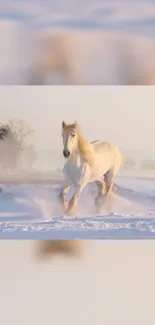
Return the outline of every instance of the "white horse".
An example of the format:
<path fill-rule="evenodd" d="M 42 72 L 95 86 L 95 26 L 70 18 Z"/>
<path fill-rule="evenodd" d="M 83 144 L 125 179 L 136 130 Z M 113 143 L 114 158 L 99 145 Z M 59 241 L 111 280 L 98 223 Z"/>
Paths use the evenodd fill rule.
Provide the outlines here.
<path fill-rule="evenodd" d="M 67 160 L 62 170 L 65 177 L 65 183 L 59 195 L 60 200 L 64 210 L 69 216 L 75 213 L 75 209 L 77 205 L 78 200 L 85 186 L 89 183 L 95 182 L 98 188 L 98 194 L 95 200 L 96 207 L 99 208 L 99 201 L 102 196 L 109 200 L 111 196 L 114 183 L 114 179 L 118 172 L 121 166 L 121 155 L 119 149 L 113 145 L 107 142 L 97 140 L 90 143 L 82 137 L 79 127 L 76 121 L 72 124 L 66 125 L 64 121 L 62 123 L 63 151 L 63 155 Z M 66 205 L 65 196 L 69 190 L 71 186 L 76 187 L 76 191 L 68 203 L 67 207 L 66 209 Z M 102 179 L 104 175 L 104 181 Z"/>

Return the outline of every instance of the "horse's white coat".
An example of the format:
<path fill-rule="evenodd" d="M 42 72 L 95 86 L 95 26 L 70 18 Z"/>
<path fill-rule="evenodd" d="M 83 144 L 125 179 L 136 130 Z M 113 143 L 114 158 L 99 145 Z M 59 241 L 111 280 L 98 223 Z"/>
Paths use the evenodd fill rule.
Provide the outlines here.
<path fill-rule="evenodd" d="M 63 172 L 65 176 L 67 184 L 68 182 L 72 185 L 75 186 L 89 182 L 93 182 L 97 180 L 101 180 L 101 179 L 109 170 L 114 169 L 117 163 L 120 159 L 120 155 L 118 149 L 114 146 L 113 145 L 103 141 L 95 141 L 95 142 L 91 144 L 93 151 L 94 159 L 94 163 L 92 167 L 85 160 L 81 155 L 80 150 L 77 148 L 73 151 L 71 156 L 64 165 Z"/>
<path fill-rule="evenodd" d="M 103 176 L 107 175 L 107 192 L 112 190 L 114 178 L 118 172 L 120 168 L 121 164 L 121 155 L 118 148 L 111 144 L 107 142 L 98 140 L 91 143 L 89 143 L 83 138 L 79 132 L 78 126 L 76 122 L 74 123 L 76 124 L 68 125 L 63 124 L 63 140 L 64 150 L 71 153 L 66 162 L 62 171 L 63 171 L 65 178 L 65 183 L 63 191 L 63 195 L 67 194 L 67 193 L 71 185 L 77 187 L 75 194 L 70 201 L 70 205 L 72 206 L 74 200 L 74 205 L 76 205 L 78 199 L 87 183 L 89 183 L 97 181 L 101 182 Z M 82 146 L 85 149 L 81 149 Z"/>

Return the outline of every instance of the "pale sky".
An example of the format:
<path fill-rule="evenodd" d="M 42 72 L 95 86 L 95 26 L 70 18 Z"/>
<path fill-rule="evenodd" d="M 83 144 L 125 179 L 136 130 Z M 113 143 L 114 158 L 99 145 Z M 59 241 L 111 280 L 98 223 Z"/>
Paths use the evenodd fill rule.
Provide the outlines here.
<path fill-rule="evenodd" d="M 0 115 L 0 121 L 15 118 L 26 120 L 36 131 L 35 136 L 32 140 L 37 149 L 46 149 L 44 150 L 60 149 L 62 145 L 61 132 L 61 121 L 64 120 L 68 123 L 72 122 L 76 119 L 80 124 L 84 134 L 88 140 L 101 139 L 110 141 L 126 150 L 135 150 L 154 151 L 155 129 L 155 87 L 123 86 L 37 86 L 0 86 L 0 104 L 1 108 Z"/>

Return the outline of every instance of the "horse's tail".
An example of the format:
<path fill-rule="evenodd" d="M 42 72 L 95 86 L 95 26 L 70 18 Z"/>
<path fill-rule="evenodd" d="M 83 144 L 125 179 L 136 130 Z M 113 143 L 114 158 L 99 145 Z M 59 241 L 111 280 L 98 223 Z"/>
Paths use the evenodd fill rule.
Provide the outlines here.
<path fill-rule="evenodd" d="M 120 166 L 121 168 L 122 162 L 122 156 L 119 148 L 117 146 L 117 159 Z"/>
<path fill-rule="evenodd" d="M 122 156 L 120 151 L 118 147 L 115 147 L 115 160 L 113 172 L 113 176 L 115 177 L 118 173 L 121 167 L 122 163 Z"/>

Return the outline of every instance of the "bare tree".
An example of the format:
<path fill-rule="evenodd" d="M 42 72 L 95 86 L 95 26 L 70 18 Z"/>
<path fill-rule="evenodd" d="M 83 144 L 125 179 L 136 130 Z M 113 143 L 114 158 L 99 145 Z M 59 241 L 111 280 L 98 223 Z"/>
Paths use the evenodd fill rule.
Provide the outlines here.
<path fill-rule="evenodd" d="M 8 135 L 9 130 L 8 126 L 4 125 L 1 125 L 0 128 L 0 140 L 4 140 Z"/>
<path fill-rule="evenodd" d="M 26 152 L 28 145 L 27 147 L 26 141 L 28 137 L 29 136 L 34 132 L 28 124 L 23 120 L 9 120 L 6 124 L 0 128 L 0 137 L 5 139 L 1 142 L 0 151 L 0 155 L 1 169 L 4 171 L 12 170 L 16 170 L 18 167 L 21 155 L 22 155 Z"/>
<path fill-rule="evenodd" d="M 8 121 L 8 124 L 14 137 L 15 138 L 17 147 L 20 154 L 21 154 L 25 151 L 26 147 L 26 143 L 25 143 L 28 137 L 34 133 L 34 131 L 30 126 L 30 125 L 25 122 L 27 121 L 21 120 L 17 120 L 13 119 Z"/>
<path fill-rule="evenodd" d="M 29 147 L 28 145 L 25 151 L 25 156 L 24 154 L 26 161 L 27 165 L 30 167 L 32 167 L 37 158 L 37 154 L 33 145 L 29 145 Z"/>
<path fill-rule="evenodd" d="M 15 152 L 16 147 L 16 143 L 14 139 L 14 137 L 8 124 L 4 124 L 0 126 L 0 140 L 2 140 L 4 141 L 0 141 L 0 161 L 1 169 L 6 171 L 11 163 L 13 166 L 14 156 L 16 156 L 16 150 Z M 12 154 L 13 151 L 13 156 Z"/>

